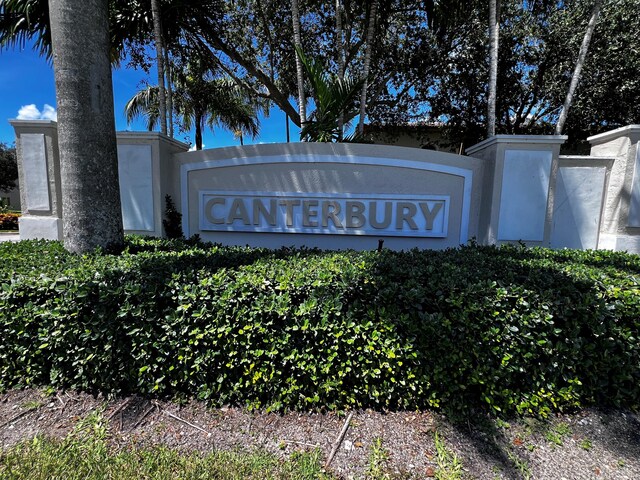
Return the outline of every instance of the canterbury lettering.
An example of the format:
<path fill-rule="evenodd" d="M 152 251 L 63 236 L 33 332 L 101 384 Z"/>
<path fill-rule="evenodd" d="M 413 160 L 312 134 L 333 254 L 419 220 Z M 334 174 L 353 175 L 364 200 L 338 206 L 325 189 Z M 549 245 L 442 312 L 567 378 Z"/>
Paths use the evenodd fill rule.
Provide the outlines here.
<path fill-rule="evenodd" d="M 201 216 L 201 229 L 211 231 L 272 232 L 345 234 L 400 235 L 439 237 L 446 236 L 448 216 L 448 197 L 440 196 L 413 198 L 371 198 L 360 195 L 347 198 L 323 197 L 318 196 L 308 197 L 295 195 L 247 195 L 237 196 L 202 192 L 200 196 Z"/>

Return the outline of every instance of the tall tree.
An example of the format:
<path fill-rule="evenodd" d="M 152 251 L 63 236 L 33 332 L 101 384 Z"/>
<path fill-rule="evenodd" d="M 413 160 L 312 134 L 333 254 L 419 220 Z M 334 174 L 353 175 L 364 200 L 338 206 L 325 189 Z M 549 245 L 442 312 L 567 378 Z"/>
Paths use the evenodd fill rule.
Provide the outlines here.
<path fill-rule="evenodd" d="M 306 122 L 306 100 L 304 88 L 304 75 L 302 63 L 298 55 L 295 55 L 298 96 L 298 100 L 300 124 L 303 127 Z M 300 14 L 298 0 L 291 0 L 291 10 L 293 29 L 293 33 L 294 47 L 299 50 L 303 51 L 300 28 Z"/>
<path fill-rule="evenodd" d="M 573 97 L 579 83 L 582 70 L 587 55 L 593 32 L 597 23 L 603 1 L 601 0 L 596 0 L 594 4 L 592 12 L 581 46 L 566 98 L 557 122 L 555 130 L 555 135 L 561 135 L 570 109 L 573 101 Z"/>
<path fill-rule="evenodd" d="M 166 98 L 165 79 L 164 56 L 164 47 L 162 35 L 162 24 L 159 0 L 151 0 L 151 4 L 153 23 L 155 50 L 156 48 L 156 60 L 158 84 L 158 98 L 159 104 L 160 126 L 161 132 L 167 136 L 167 113 Z"/>
<path fill-rule="evenodd" d="M 115 250 L 122 249 L 124 242 L 119 188 L 111 71 L 108 14 L 108 0 L 50 0 L 51 33 L 58 113 L 58 142 L 60 155 L 64 246 L 71 252 L 82 253 L 91 251 L 97 247 Z"/>
<path fill-rule="evenodd" d="M 173 105 L 172 73 L 171 70 L 172 69 L 168 49 L 165 45 L 164 57 L 165 63 L 166 93 L 168 133 L 169 137 L 174 138 L 174 128 Z"/>
<path fill-rule="evenodd" d="M 363 82 L 360 99 L 360 116 L 358 126 L 358 134 L 361 138 L 364 133 L 364 124 L 366 112 L 367 100 L 367 91 L 369 83 L 368 77 L 369 77 L 372 53 L 373 49 L 373 42 L 375 30 L 378 5 L 378 0 L 372 0 L 370 9 L 365 50 L 363 71 L 362 74 Z"/>
<path fill-rule="evenodd" d="M 487 105 L 487 136 L 491 136 L 495 135 L 496 117 L 496 105 L 497 87 L 498 65 L 499 37 L 499 20 L 498 16 L 499 0 L 489 0 L 489 30 L 490 52 L 489 83 L 488 89 L 489 89 Z"/>
<path fill-rule="evenodd" d="M 343 7 L 342 0 L 335 0 L 336 35 L 335 45 L 336 51 L 336 60 L 338 67 L 338 78 L 340 81 L 344 81 L 345 73 L 345 66 L 343 32 L 342 20 L 343 14 Z M 338 142 L 342 141 L 344 132 L 344 115 L 341 114 L 338 121 Z"/>

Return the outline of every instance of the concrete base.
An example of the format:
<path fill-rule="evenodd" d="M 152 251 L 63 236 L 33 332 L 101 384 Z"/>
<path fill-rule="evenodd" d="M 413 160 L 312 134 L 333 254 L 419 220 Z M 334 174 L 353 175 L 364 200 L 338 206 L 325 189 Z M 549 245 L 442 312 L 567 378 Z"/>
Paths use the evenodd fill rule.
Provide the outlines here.
<path fill-rule="evenodd" d="M 19 231 L 21 240 L 41 239 L 50 240 L 62 240 L 62 219 L 55 217 L 37 217 L 26 215 L 19 218 Z"/>
<path fill-rule="evenodd" d="M 598 243 L 598 249 L 620 251 L 624 251 L 635 254 L 640 254 L 640 236 L 624 235 L 601 234 Z"/>

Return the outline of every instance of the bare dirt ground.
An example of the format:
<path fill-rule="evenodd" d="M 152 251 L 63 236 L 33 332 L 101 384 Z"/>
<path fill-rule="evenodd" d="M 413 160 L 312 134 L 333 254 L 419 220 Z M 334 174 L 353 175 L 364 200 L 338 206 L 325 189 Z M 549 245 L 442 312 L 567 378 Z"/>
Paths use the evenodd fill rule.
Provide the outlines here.
<path fill-rule="evenodd" d="M 365 478 L 373 462 L 383 466 L 390 478 L 427 478 L 435 476 L 438 471 L 460 469 L 462 478 L 489 479 L 640 479 L 640 416 L 635 412 L 586 410 L 577 414 L 557 416 L 547 421 L 523 418 L 508 422 L 482 417 L 464 423 L 453 423 L 433 412 L 382 413 L 370 411 L 354 412 L 349 428 L 328 469 L 340 478 L 351 479 Z M 131 397 L 108 400 L 77 392 L 57 392 L 46 394 L 43 390 L 27 389 L 0 394 L 0 451 L 38 434 L 61 438 L 69 433 L 78 421 L 98 409 L 109 422 L 110 440 L 116 449 L 133 444 L 140 446 L 161 445 L 186 451 L 234 450 L 241 451 L 261 449 L 283 456 L 302 450 L 319 449 L 327 459 L 345 423 L 345 415 L 312 413 L 289 413 L 284 415 L 231 408 L 211 409 L 199 401 L 182 405 L 139 397 Z M 434 440 L 437 435 L 444 445 L 438 448 Z"/>

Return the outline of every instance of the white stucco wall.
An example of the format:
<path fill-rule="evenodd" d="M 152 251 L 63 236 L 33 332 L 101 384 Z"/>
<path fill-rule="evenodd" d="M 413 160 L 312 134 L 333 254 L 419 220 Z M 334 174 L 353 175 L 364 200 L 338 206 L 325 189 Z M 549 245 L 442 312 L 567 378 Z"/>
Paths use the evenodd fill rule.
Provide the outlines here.
<path fill-rule="evenodd" d="M 300 143 L 236 147 L 178 154 L 181 196 L 180 207 L 183 214 L 183 229 L 187 235 L 198 233 L 203 239 L 226 244 L 247 244 L 272 247 L 303 245 L 311 247 L 369 249 L 375 248 L 379 238 L 384 239 L 386 247 L 400 249 L 415 248 L 442 248 L 460 245 L 476 234 L 480 199 L 479 183 L 482 167 L 479 161 L 472 158 L 430 151 L 396 147 L 344 144 L 304 144 Z M 282 199 L 297 195 L 301 201 L 334 197 L 338 202 L 367 200 L 367 204 L 376 197 L 390 201 L 432 201 L 439 196 L 447 199 L 441 212 L 447 216 L 446 236 L 418 231 L 411 239 L 405 233 L 396 231 L 387 234 L 370 228 L 356 229 L 340 228 L 332 230 L 312 228 L 290 228 L 287 233 L 273 229 L 259 228 L 260 232 L 239 231 L 252 229 L 237 222 L 238 228 L 216 231 L 203 230 L 202 192 L 212 195 L 230 196 L 243 194 L 267 197 L 274 195 Z"/>

